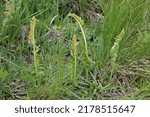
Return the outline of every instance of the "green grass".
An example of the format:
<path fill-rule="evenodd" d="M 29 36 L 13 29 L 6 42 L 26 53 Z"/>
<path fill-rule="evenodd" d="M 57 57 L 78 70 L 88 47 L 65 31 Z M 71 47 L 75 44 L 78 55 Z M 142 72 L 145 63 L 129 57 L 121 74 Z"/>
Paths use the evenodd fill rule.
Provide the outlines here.
<path fill-rule="evenodd" d="M 70 1 L 64 0 L 20 0 L 20 3 L 16 0 L 11 0 L 11 2 L 4 0 L 0 2 L 0 50 L 0 99 L 150 99 L 150 91 L 149 87 L 150 83 L 150 10 L 150 4 L 149 0 L 91 0 L 71 0 Z M 36 18 L 35 26 L 32 37 L 35 42 L 28 43 L 30 42 L 28 36 L 29 30 L 31 30 L 30 22 L 32 17 Z M 73 45 L 73 35 L 76 35 L 76 44 Z M 81 21 L 85 22 L 83 25 Z"/>

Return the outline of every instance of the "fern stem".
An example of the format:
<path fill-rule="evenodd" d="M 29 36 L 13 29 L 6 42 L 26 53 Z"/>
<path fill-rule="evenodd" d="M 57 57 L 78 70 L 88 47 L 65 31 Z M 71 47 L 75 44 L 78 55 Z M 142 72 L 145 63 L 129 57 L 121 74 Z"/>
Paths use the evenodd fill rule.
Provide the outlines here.
<path fill-rule="evenodd" d="M 85 48 L 85 52 L 87 59 L 89 59 L 88 55 L 88 51 L 86 38 L 85 33 L 82 26 L 83 22 L 80 17 L 74 14 L 70 13 L 69 12 L 68 16 L 73 17 L 77 22 L 81 30 L 83 36 Z"/>

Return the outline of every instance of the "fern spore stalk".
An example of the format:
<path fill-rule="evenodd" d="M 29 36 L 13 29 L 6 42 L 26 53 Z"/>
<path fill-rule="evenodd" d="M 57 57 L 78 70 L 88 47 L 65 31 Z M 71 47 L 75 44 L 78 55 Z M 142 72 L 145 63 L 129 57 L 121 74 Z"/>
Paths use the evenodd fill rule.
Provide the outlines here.
<path fill-rule="evenodd" d="M 88 55 L 88 51 L 86 38 L 85 33 L 82 26 L 84 23 L 84 22 L 80 17 L 73 13 L 70 13 L 67 15 L 75 19 L 79 25 L 84 39 L 85 48 L 85 52 L 87 59 L 89 59 Z"/>
<path fill-rule="evenodd" d="M 72 65 L 73 67 L 72 71 L 73 69 L 73 81 L 76 86 L 76 79 L 77 65 L 77 49 L 76 45 L 77 47 L 76 37 L 75 33 L 72 38 L 71 51 L 71 56 L 72 56 L 74 60 L 74 64 Z"/>
<path fill-rule="evenodd" d="M 125 33 L 124 28 L 121 32 L 115 39 L 114 45 L 112 47 L 110 51 L 111 63 L 111 73 L 110 77 L 112 78 L 112 76 L 117 69 L 117 65 L 116 61 L 118 56 L 119 46 L 119 45 L 123 38 Z"/>
<path fill-rule="evenodd" d="M 30 43 L 32 44 L 33 48 L 34 61 L 34 65 L 36 74 L 37 74 L 37 59 L 36 61 L 37 56 L 37 52 L 36 47 L 34 34 L 35 30 L 36 18 L 33 16 L 30 21 L 30 28 L 28 38 Z"/>

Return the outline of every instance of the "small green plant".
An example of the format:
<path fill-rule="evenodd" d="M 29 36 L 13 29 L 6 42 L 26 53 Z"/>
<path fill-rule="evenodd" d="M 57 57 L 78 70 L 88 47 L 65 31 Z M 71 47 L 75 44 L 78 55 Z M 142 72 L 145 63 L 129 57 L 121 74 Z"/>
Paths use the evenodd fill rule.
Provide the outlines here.
<path fill-rule="evenodd" d="M 72 69 L 73 73 L 72 72 L 73 76 L 72 75 L 73 82 L 76 86 L 77 85 L 76 81 L 77 67 L 77 49 L 76 45 L 77 47 L 76 37 L 75 33 L 72 38 L 71 49 L 71 55 L 73 59 L 72 65 Z"/>
<path fill-rule="evenodd" d="M 88 54 L 87 40 L 85 34 L 85 33 L 82 26 L 84 23 L 84 22 L 80 17 L 73 13 L 70 13 L 67 15 L 75 19 L 79 25 L 83 36 L 85 49 L 85 54 L 87 58 L 88 59 L 89 59 Z"/>
<path fill-rule="evenodd" d="M 89 62 L 88 64 L 89 60 L 91 63 L 91 59 L 89 59 L 88 51 L 87 40 L 85 34 L 85 33 L 82 26 L 84 23 L 84 22 L 80 17 L 73 13 L 70 13 L 67 15 L 75 19 L 77 22 L 81 30 L 84 41 L 84 46 L 85 52 L 84 50 L 85 56 L 85 58 L 83 62 L 84 62 L 85 71 L 86 77 L 87 79 L 88 77 L 88 68 Z"/>
<path fill-rule="evenodd" d="M 110 51 L 111 61 L 111 73 L 110 77 L 112 78 L 112 77 L 114 73 L 117 69 L 117 65 L 116 61 L 118 56 L 119 46 L 119 45 L 123 38 L 125 33 L 124 28 L 121 32 L 115 39 L 114 45 L 112 47 Z"/>
<path fill-rule="evenodd" d="M 36 18 L 34 17 L 32 17 L 30 21 L 30 27 L 29 36 L 28 34 L 29 41 L 32 45 L 33 49 L 34 63 L 35 71 L 36 75 L 38 72 L 38 62 L 37 57 L 38 59 L 37 54 L 39 50 L 39 46 L 36 46 L 34 34 L 35 30 Z"/>

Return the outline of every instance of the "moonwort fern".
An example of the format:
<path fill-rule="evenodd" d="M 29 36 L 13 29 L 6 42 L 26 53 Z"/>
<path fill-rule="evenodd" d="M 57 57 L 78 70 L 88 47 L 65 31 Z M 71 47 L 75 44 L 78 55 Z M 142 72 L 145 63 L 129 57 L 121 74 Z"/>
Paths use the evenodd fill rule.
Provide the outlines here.
<path fill-rule="evenodd" d="M 110 77 L 112 78 L 112 77 L 114 73 L 117 69 L 117 65 L 116 61 L 118 56 L 119 46 L 119 45 L 123 38 L 125 33 L 124 28 L 121 32 L 115 39 L 114 45 L 112 47 L 110 51 L 111 63 L 111 73 Z"/>
<path fill-rule="evenodd" d="M 72 77 L 74 85 L 77 85 L 76 79 L 77 69 L 77 49 L 76 45 L 77 47 L 76 35 L 74 34 L 72 38 L 71 49 L 70 50 L 72 59 L 71 62 L 71 67 L 72 65 L 71 69 L 72 73 L 71 72 L 72 76 Z"/>
<path fill-rule="evenodd" d="M 82 26 L 84 23 L 84 22 L 80 17 L 73 13 L 70 13 L 67 15 L 75 19 L 79 25 L 83 36 L 85 48 L 85 52 L 87 59 L 89 59 L 88 54 L 87 41 L 85 34 L 85 33 Z"/>
<path fill-rule="evenodd" d="M 39 50 L 39 48 L 40 47 L 36 46 L 34 34 L 35 26 L 36 22 L 36 18 L 34 17 L 32 17 L 30 21 L 30 29 L 28 37 L 29 41 L 31 44 L 33 48 L 34 62 L 35 72 L 37 75 L 38 71 L 37 72 L 38 67 L 37 69 L 38 65 L 37 66 L 38 63 L 37 58 L 37 54 Z"/>

